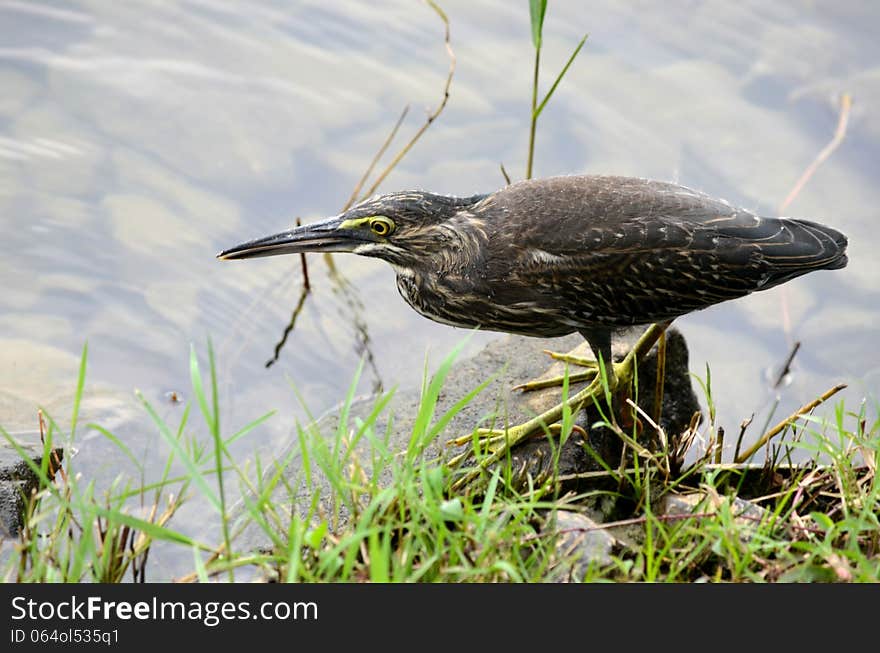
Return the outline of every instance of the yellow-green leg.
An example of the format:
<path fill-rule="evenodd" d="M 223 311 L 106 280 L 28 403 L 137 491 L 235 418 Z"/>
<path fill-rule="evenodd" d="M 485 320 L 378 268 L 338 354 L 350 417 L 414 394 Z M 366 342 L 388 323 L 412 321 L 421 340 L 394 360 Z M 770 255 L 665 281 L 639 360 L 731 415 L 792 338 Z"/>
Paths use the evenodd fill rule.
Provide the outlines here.
<path fill-rule="evenodd" d="M 477 468 L 473 469 L 456 480 L 451 486 L 453 490 L 458 490 L 468 485 L 480 475 L 481 471 L 505 457 L 512 448 L 534 433 L 548 430 L 561 419 L 566 405 L 574 411 L 579 410 L 582 405 L 603 395 L 605 391 L 600 375 L 596 375 L 593 381 L 585 388 L 571 397 L 566 401 L 533 418 L 522 424 L 509 427 L 505 429 L 477 429 L 475 433 L 467 435 L 451 440 L 448 444 L 459 446 L 469 444 L 475 436 L 491 453 L 479 460 Z M 608 366 L 607 383 L 609 392 L 613 392 L 620 387 L 624 387 L 632 381 L 636 362 L 641 359 L 649 352 L 668 326 L 667 323 L 651 324 L 622 362 Z M 460 464 L 470 456 L 472 452 L 468 451 L 451 459 L 449 465 L 454 467 Z"/>
<path fill-rule="evenodd" d="M 593 380 L 598 376 L 600 369 L 598 361 L 569 354 L 544 350 L 550 357 L 556 360 L 586 368 L 588 368 L 588 371 L 578 373 L 570 374 L 567 377 L 570 384 Z M 532 391 L 562 385 L 566 377 L 562 376 L 548 378 L 530 381 L 513 387 L 514 390 Z"/>

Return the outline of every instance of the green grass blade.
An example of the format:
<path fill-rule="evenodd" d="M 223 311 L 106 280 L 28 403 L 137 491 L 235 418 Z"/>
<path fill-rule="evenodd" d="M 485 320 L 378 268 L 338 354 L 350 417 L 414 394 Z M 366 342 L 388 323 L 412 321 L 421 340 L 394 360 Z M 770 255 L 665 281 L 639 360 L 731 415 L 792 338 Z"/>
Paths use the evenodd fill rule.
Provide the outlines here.
<path fill-rule="evenodd" d="M 334 444 L 333 454 L 334 458 L 338 457 L 342 448 L 342 442 L 348 431 L 350 413 L 359 381 L 362 375 L 365 359 L 362 358 L 359 362 L 352 381 L 349 387 L 342 406 L 339 412 L 336 437 Z"/>
<path fill-rule="evenodd" d="M 298 517 L 294 516 L 289 523 L 287 535 L 288 544 L 286 552 L 287 560 L 287 571 L 285 579 L 287 583 L 293 583 L 300 579 L 300 567 L 302 563 L 302 555 L 303 541 L 305 530 L 305 526 Z"/>
<path fill-rule="evenodd" d="M 523 583 L 523 576 L 507 561 L 501 560 L 495 562 L 491 567 L 490 571 L 503 573 L 509 577 L 510 581 L 519 583 Z"/>
<path fill-rule="evenodd" d="M 211 423 L 214 435 L 218 445 L 223 445 L 220 436 L 220 420 L 219 397 L 216 370 L 216 362 L 212 342 L 209 337 L 208 342 L 209 365 L 210 381 L 211 381 L 212 419 Z"/>
<path fill-rule="evenodd" d="M 196 573 L 200 583 L 204 584 L 210 582 L 210 580 L 204 562 L 201 557 L 198 547 L 194 546 L 192 548 L 193 558 L 193 562 Z"/>
<path fill-rule="evenodd" d="M 117 510 L 94 506 L 95 514 L 99 516 L 119 524 L 127 525 L 142 532 L 146 535 L 156 540 L 160 540 L 196 547 L 208 551 L 213 551 L 213 547 L 198 542 L 181 533 L 154 523 Z"/>
<path fill-rule="evenodd" d="M 349 444 L 350 449 L 354 449 L 361 439 L 375 423 L 379 416 L 385 409 L 395 393 L 395 388 L 392 388 L 389 392 L 379 396 L 370 412 L 363 421 L 358 419 L 357 428 Z"/>
<path fill-rule="evenodd" d="M 34 462 L 31 455 L 0 425 L 0 435 L 12 446 L 28 467 L 37 477 L 41 487 L 49 489 L 52 494 L 59 496 L 57 488 L 54 487 L 53 479 L 49 478 L 47 470 L 42 468 Z M 51 453 L 51 449 L 48 442 L 44 444 L 43 453 L 43 458 L 46 459 Z"/>
<path fill-rule="evenodd" d="M 422 395 L 416 419 L 415 419 L 407 452 L 407 459 L 410 464 L 426 445 L 431 434 L 430 426 L 442 386 L 455 360 L 473 335 L 473 330 L 469 335 L 456 345 L 452 350 L 443 360 Z"/>
<path fill-rule="evenodd" d="M 86 427 L 97 431 L 116 446 L 133 464 L 139 473 L 143 474 L 144 470 L 143 464 L 121 440 L 107 429 L 97 424 L 91 423 Z"/>
<path fill-rule="evenodd" d="M 216 370 L 216 362 L 212 342 L 209 337 L 208 342 L 209 370 L 211 386 L 211 419 L 209 423 L 214 444 L 215 468 L 220 508 L 220 516 L 227 560 L 234 557 L 229 529 L 229 519 L 226 502 L 226 495 L 224 481 L 223 455 L 228 454 L 221 433 L 220 420 L 219 397 Z M 229 566 L 228 571 L 229 582 L 234 582 L 234 571 L 233 566 Z"/>
<path fill-rule="evenodd" d="M 198 360 L 195 347 L 191 345 L 190 358 L 190 365 L 191 383 L 205 420 L 213 434 L 214 428 L 212 414 L 211 410 L 208 404 L 199 368 Z"/>
<path fill-rule="evenodd" d="M 547 0 L 530 0 L 530 17 L 532 37 L 533 44 L 536 49 L 540 49 L 542 44 L 542 33 L 547 4 Z"/>
<path fill-rule="evenodd" d="M 69 439 L 73 441 L 77 423 L 84 386 L 86 371 L 86 366 L 88 351 L 88 344 L 86 340 L 83 347 L 78 375 L 77 385 L 71 419 Z"/>
<path fill-rule="evenodd" d="M 535 110 L 534 115 L 534 119 L 537 119 L 552 96 L 563 77 L 579 53 L 588 37 L 588 34 L 585 34 L 554 81 L 551 87 L 540 104 Z"/>
<path fill-rule="evenodd" d="M 174 436 L 152 406 L 138 390 L 136 395 L 158 428 L 163 438 L 171 448 L 175 455 L 186 467 L 189 477 L 216 510 L 219 514 L 222 509 L 221 503 L 215 492 L 207 482 L 204 475 L 197 465 L 195 461 L 184 448 L 178 438 Z"/>
<path fill-rule="evenodd" d="M 481 508 L 480 514 L 483 519 L 483 525 L 488 524 L 488 519 L 500 479 L 500 469 L 495 469 L 489 482 L 487 487 Z"/>
<path fill-rule="evenodd" d="M 494 375 L 469 392 L 451 407 L 434 425 L 431 429 L 429 436 L 429 440 L 443 431 L 447 425 L 459 412 L 496 379 L 497 375 Z"/>
<path fill-rule="evenodd" d="M 224 448 L 230 445 L 276 414 L 277 410 L 271 410 L 248 424 L 231 436 L 223 441 L 224 443 Z"/>
<path fill-rule="evenodd" d="M 389 571 L 390 563 L 390 550 L 388 538 L 383 533 L 376 530 L 371 530 L 368 535 L 368 545 L 371 581 L 375 583 L 386 583 L 390 581 Z"/>

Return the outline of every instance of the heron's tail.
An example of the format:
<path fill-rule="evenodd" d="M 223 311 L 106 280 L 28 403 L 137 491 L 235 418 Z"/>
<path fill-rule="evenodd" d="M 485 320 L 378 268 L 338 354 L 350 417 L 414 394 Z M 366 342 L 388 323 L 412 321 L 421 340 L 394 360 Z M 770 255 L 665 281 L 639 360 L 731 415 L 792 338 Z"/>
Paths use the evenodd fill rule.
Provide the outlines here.
<path fill-rule="evenodd" d="M 812 271 L 823 269 L 831 270 L 844 268 L 848 262 L 846 251 L 848 241 L 846 236 L 838 230 L 809 220 L 783 218 L 779 220 L 784 225 L 778 236 L 761 248 L 762 254 L 766 261 L 772 265 L 773 272 L 765 287 L 774 286 Z"/>

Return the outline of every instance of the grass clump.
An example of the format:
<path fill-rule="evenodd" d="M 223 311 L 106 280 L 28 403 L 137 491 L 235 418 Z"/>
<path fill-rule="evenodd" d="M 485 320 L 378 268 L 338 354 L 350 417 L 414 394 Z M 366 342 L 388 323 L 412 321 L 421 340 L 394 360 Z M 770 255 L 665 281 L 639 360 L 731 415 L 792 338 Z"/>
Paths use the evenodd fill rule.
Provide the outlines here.
<path fill-rule="evenodd" d="M 175 428 L 164 423 L 147 400 L 141 402 L 169 446 L 170 455 L 157 479 L 138 483 L 119 477 L 102 491 L 75 473 L 74 460 L 59 468 L 33 466 L 41 482 L 30 498 L 21 535 L 9 546 L 4 578 L 13 582 L 113 582 L 159 580 L 148 573 L 152 547 L 161 541 L 163 555 L 186 555 L 193 560 L 191 572 L 176 579 L 190 581 L 259 579 L 287 582 L 539 582 L 551 580 L 662 582 L 782 582 L 805 581 L 876 582 L 880 576 L 880 487 L 876 472 L 880 446 L 880 419 L 869 417 L 865 406 L 852 413 L 839 404 L 830 420 L 806 415 L 799 422 L 800 436 L 786 445 L 811 453 L 812 462 L 797 466 L 776 462 L 762 466 L 716 463 L 713 450 L 678 472 L 669 462 L 671 448 L 651 453 L 624 433 L 632 463 L 624 467 L 608 464 L 602 489 L 578 493 L 568 489 L 559 475 L 522 482 L 504 463 L 483 473 L 482 481 L 457 494 L 448 489 L 457 472 L 432 455 L 450 420 L 484 387 L 479 386 L 442 415 L 436 415 L 437 400 L 455 356 L 453 351 L 426 384 L 407 449 L 396 452 L 390 444 L 390 425 L 380 430 L 378 420 L 388 411 L 392 393 L 379 395 L 364 418 L 351 416 L 357 374 L 331 433 L 315 423 L 298 426 L 299 447 L 271 465 L 242 466 L 231 457 L 228 446 L 270 418 L 268 413 L 228 437 L 221 430 L 214 356 L 209 346 L 208 384 L 203 377 L 194 351 L 191 356 L 193 396 L 202 423 L 194 426 L 189 405 Z M 175 528 L 175 515 L 184 503 L 197 500 L 216 515 L 216 543 Z M 62 440 L 72 446 L 85 379 L 86 353 L 84 349 L 72 418 L 65 435 L 55 420 L 47 416 L 46 451 Z M 596 517 L 596 497 L 615 506 L 613 519 L 557 528 L 556 515 L 563 512 Z M 610 535 L 607 553 L 584 562 L 582 549 L 567 544 L 599 533 Z M 250 547 L 237 544 L 246 529 L 256 529 L 263 546 Z M 131 457 L 121 438 L 99 426 L 89 424 Z M 233 494 L 241 495 L 235 510 Z"/>

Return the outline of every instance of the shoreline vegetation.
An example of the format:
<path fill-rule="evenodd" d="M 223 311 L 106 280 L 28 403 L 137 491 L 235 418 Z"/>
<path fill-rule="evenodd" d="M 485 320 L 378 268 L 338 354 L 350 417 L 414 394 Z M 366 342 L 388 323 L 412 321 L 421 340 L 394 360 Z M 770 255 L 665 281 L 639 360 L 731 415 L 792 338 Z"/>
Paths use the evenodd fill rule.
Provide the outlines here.
<path fill-rule="evenodd" d="M 717 462 L 718 436 L 691 465 L 676 465 L 685 452 L 675 448 L 713 440 L 711 422 L 653 451 L 641 445 L 636 432 L 623 430 L 612 418 L 598 426 L 614 430 L 630 454 L 578 479 L 581 491 L 569 490 L 571 478 L 559 473 L 559 459 L 550 459 L 550 473 L 523 477 L 513 459 L 503 461 L 461 492 L 449 491 L 458 471 L 425 452 L 449 436 L 444 427 L 483 389 L 479 385 L 441 414 L 437 403 L 458 354 L 453 351 L 424 382 L 406 451 L 389 448 L 390 425 L 381 425 L 394 393 L 388 392 L 354 411 L 357 372 L 331 432 L 323 422 L 296 425 L 299 444 L 278 461 L 239 464 L 228 448 L 273 415 L 265 414 L 230 436 L 221 430 L 214 357 L 208 344 L 209 369 L 203 377 L 195 350 L 191 354 L 193 404 L 186 407 L 178 425 L 166 424 L 146 398 L 139 398 L 171 452 L 161 477 L 149 483 L 119 478 L 103 493 L 76 472 L 76 458 L 56 467 L 51 451 L 61 443 L 70 448 L 79 429 L 77 409 L 84 390 L 87 352 L 84 348 L 73 413 L 66 433 L 50 414 L 43 416 L 45 452 L 41 467 L 27 459 L 40 484 L 28 498 L 22 529 L 3 570 L 4 582 L 147 582 L 151 549 L 175 547 L 193 558 L 192 572 L 172 579 L 178 582 L 243 581 L 328 582 L 876 582 L 880 576 L 880 484 L 876 473 L 880 452 L 880 418 L 863 403 L 856 412 L 837 402 L 830 417 L 820 418 L 807 413 L 791 415 L 779 437 L 789 439 L 758 462 Z M 217 526 L 212 536 L 193 537 L 175 528 L 174 515 L 189 500 L 197 500 L 213 513 Z M 579 428 L 571 415 L 547 443 L 571 439 Z M 138 464 L 119 436 L 89 423 L 110 440 Z M 245 530 L 257 533 L 260 547 L 237 545 Z M 295 457 L 300 467 L 293 483 L 285 473 Z M 810 462 L 791 464 L 793 454 L 809 454 Z"/>
<path fill-rule="evenodd" d="M 880 578 L 880 410 L 864 401 L 854 409 L 835 402 L 829 417 L 814 416 L 813 409 L 841 388 L 836 385 L 775 426 L 768 425 L 752 447 L 737 449 L 727 462 L 723 430 L 715 425 L 709 369 L 698 381 L 706 410 L 681 433 L 662 433 L 659 414 L 638 413 L 631 426 L 621 426 L 607 406 L 596 405 L 599 423 L 621 441 L 623 456 L 602 460 L 587 489 L 571 489 L 558 465 L 561 446 L 584 430 L 570 410 L 550 439 L 548 474 L 520 474 L 510 457 L 487 469 L 470 467 L 478 481 L 454 492 L 451 488 L 464 470 L 427 453 L 455 435 L 447 426 L 490 382 L 476 384 L 441 412 L 437 406 L 462 346 L 445 358 L 430 376 L 426 371 L 405 450 L 389 447 L 391 392 L 380 392 L 365 410 L 352 410 L 363 361 L 330 430 L 324 422 L 296 424 L 297 446 L 278 460 L 237 462 L 228 448 L 272 417 L 268 412 L 232 434 L 221 427 L 215 355 L 209 340 L 205 371 L 194 347 L 190 356 L 192 398 L 177 424 L 168 424 L 142 395 L 137 397 L 171 452 L 159 478 L 144 480 L 142 466 L 121 435 L 95 424 L 85 425 L 113 443 L 142 473 L 140 480 L 119 477 L 104 491 L 76 473 L 76 461 L 52 455 L 58 445 L 69 451 L 82 431 L 78 411 L 86 383 L 88 347 L 83 347 L 72 414 L 66 426 L 42 411 L 38 416 L 44 451 L 38 463 L 1 427 L 0 434 L 25 459 L 38 484 L 26 499 L 22 527 L 17 539 L 5 542 L 4 582 L 148 582 L 153 548 L 178 548 L 192 559 L 192 571 L 173 580 L 184 582 L 263 580 L 291 582 L 596 582 L 877 582 Z M 404 110 L 344 206 L 371 195 L 447 106 L 455 67 L 449 20 L 434 0 L 425 0 L 443 24 L 449 66 L 439 103 L 409 140 L 370 183 L 370 177 L 396 137 L 408 113 Z M 587 40 L 584 36 L 544 97 L 539 102 L 539 70 L 546 0 L 531 0 L 530 11 L 535 52 L 526 177 L 531 177 L 539 116 Z M 216 532 L 193 537 L 175 526 L 175 513 L 195 496 L 215 516 Z M 784 210 L 844 138 L 852 99 L 843 95 L 837 130 L 779 207 Z M 304 255 L 302 294 L 268 367 L 276 360 L 312 290 Z M 321 257 L 338 287 L 353 293 L 328 254 Z M 257 548 L 238 545 L 246 530 L 256 531 L 266 544 Z M 640 439 L 646 424 L 661 435 L 653 448 Z M 692 464 L 682 464 L 684 454 L 699 442 L 707 443 Z M 285 473 L 295 457 L 302 470 L 294 485 Z M 566 396 L 571 378 L 567 372 L 559 391 Z M 791 463 L 795 451 L 810 462 Z"/>

